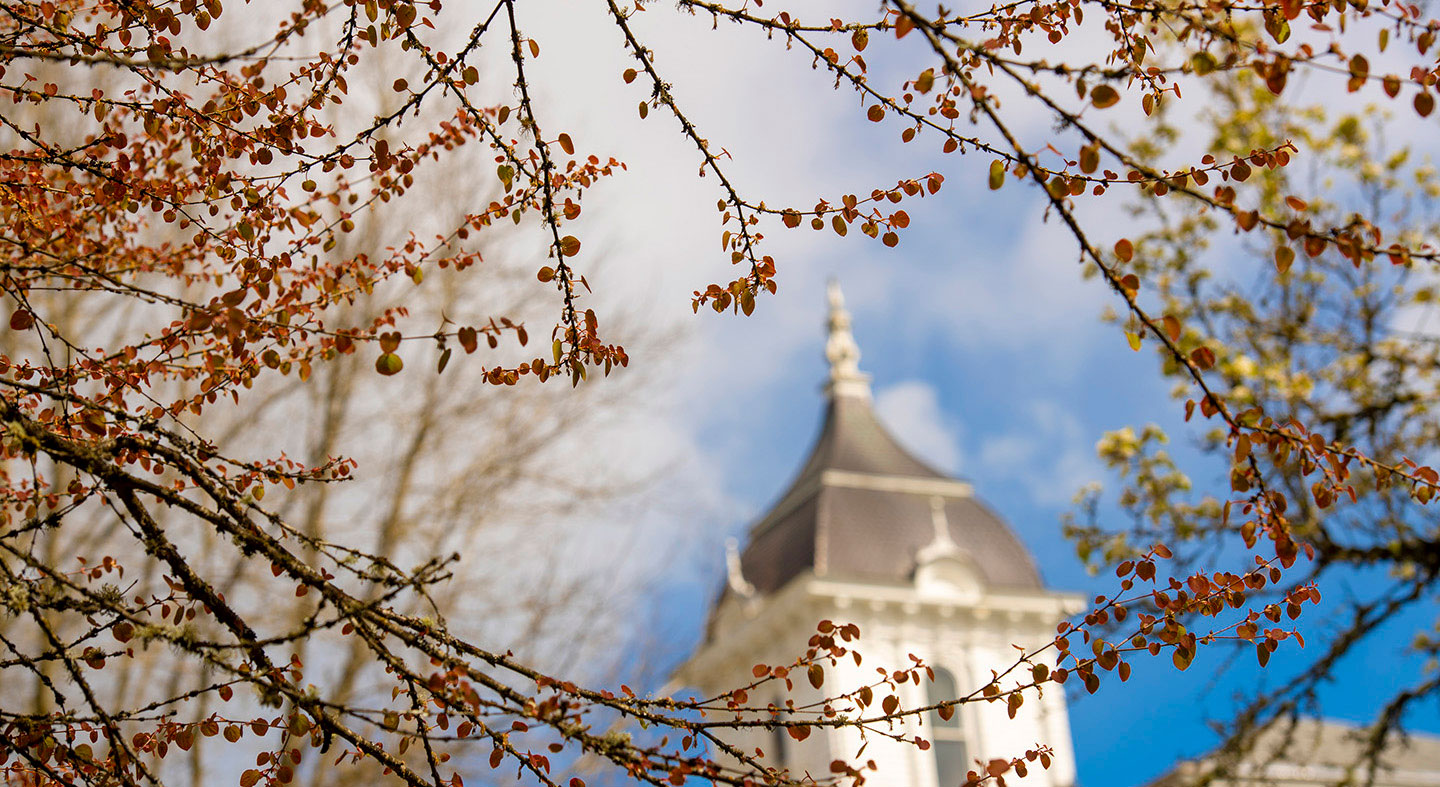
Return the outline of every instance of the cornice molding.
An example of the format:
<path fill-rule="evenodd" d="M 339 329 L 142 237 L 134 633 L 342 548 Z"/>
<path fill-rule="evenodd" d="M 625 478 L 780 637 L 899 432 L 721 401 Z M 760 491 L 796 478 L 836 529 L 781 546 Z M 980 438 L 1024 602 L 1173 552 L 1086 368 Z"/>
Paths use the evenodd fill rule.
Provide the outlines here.
<path fill-rule="evenodd" d="M 820 476 L 819 485 L 942 497 L 947 498 L 967 498 L 973 496 L 973 486 L 967 482 L 948 479 L 936 479 L 907 476 L 882 475 L 836 470 L 824 470 Z"/>

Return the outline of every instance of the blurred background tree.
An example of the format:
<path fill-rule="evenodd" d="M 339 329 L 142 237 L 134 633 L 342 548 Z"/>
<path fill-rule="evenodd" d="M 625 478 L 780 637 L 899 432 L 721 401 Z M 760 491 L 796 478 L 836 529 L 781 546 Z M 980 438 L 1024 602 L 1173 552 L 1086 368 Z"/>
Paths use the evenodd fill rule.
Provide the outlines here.
<path fill-rule="evenodd" d="M 1257 407 L 1276 421 L 1306 424 L 1325 444 L 1363 445 L 1368 454 L 1433 462 L 1440 441 L 1440 281 L 1430 269 L 1398 258 L 1361 264 L 1321 244 L 1298 251 L 1282 229 L 1245 234 L 1211 214 L 1186 211 L 1162 200 L 1145 199 L 1132 208 L 1137 222 L 1156 228 L 1135 238 L 1133 270 L 1167 315 L 1187 327 L 1183 339 L 1214 351 L 1216 391 L 1239 412 Z M 1296 453 L 1264 467 L 1264 484 L 1284 492 L 1295 532 L 1316 550 L 1308 569 L 1269 591 L 1277 599 L 1296 586 L 1314 582 L 1327 594 L 1324 622 L 1307 631 L 1308 648 L 1290 653 L 1280 674 L 1256 679 L 1254 694 L 1238 698 L 1235 716 L 1218 720 L 1224 741 L 1202 780 L 1228 774 L 1269 729 L 1269 741 L 1289 741 L 1285 731 L 1326 711 L 1320 695 L 1326 684 L 1365 685 L 1370 662 L 1349 657 L 1383 636 L 1422 668 L 1383 702 L 1350 766 L 1363 784 L 1381 751 L 1401 739 L 1407 718 L 1432 712 L 1440 695 L 1440 581 L 1440 527 L 1425 507 L 1430 493 L 1359 463 L 1351 465 L 1354 500 L 1316 482 L 1314 458 Z M 1402 245 L 1422 245 L 1440 231 L 1440 179 L 1429 157 L 1388 140 L 1395 120 L 1387 107 L 1285 101 L 1251 70 L 1238 70 L 1206 83 L 1208 104 L 1198 128 L 1167 117 L 1139 142 L 1147 155 L 1160 157 L 1209 137 L 1206 152 L 1221 160 L 1292 142 L 1307 153 L 1303 164 L 1280 169 L 1258 169 L 1247 184 L 1261 214 L 1294 210 L 1299 220 L 1318 226 L 1365 227 L 1369 217 L 1385 217 Z M 1122 483 L 1113 498 L 1087 489 L 1066 525 L 1081 557 L 1096 569 L 1126 561 L 1157 540 L 1172 546 L 1180 563 L 1199 570 L 1233 560 L 1253 545 L 1258 533 L 1228 501 L 1253 489 L 1252 464 L 1225 427 L 1189 430 L 1178 448 L 1163 428 L 1153 424 L 1108 432 L 1096 450 Z M 1161 367 L 1180 399 L 1188 398 L 1187 375 L 1170 354 L 1160 352 Z M 1231 469 L 1222 478 L 1196 477 L 1195 451 Z M 1234 639 L 1242 664 L 1253 658 L 1254 644 Z M 1106 318 L 1133 330 L 1133 320 L 1111 312 Z M 1274 747 L 1265 756 L 1286 756 L 1286 747 Z M 1316 195 L 1300 203 L 1293 194 Z"/>
<path fill-rule="evenodd" d="M 501 397 L 484 396 L 486 369 L 465 362 L 415 371 L 435 378 L 430 385 L 379 384 L 372 359 L 342 353 L 306 372 L 260 379 L 232 404 L 187 414 L 182 423 L 225 454 L 293 457 L 307 467 L 323 467 L 343 455 L 357 467 L 348 483 L 280 486 L 277 512 L 312 544 L 342 542 L 405 567 L 452 555 L 445 582 L 397 607 L 410 615 L 443 614 L 458 636 L 494 644 L 536 668 L 599 684 L 656 684 L 682 652 L 653 645 L 665 637 L 653 604 L 657 579 L 701 548 L 702 529 L 645 528 L 642 519 L 683 503 L 689 516 L 706 517 L 702 501 L 664 494 L 664 459 L 642 464 L 613 462 L 583 447 L 601 442 L 645 404 L 642 393 L 664 370 L 639 369 L 604 386 L 520 386 Z M 417 277 L 383 284 L 335 312 L 339 325 L 377 325 L 396 307 L 418 323 L 447 327 L 483 323 L 492 313 L 543 324 L 553 308 L 536 288 L 528 262 L 516 264 L 503 228 L 453 253 L 472 255 L 484 277 L 453 269 L 433 269 L 424 288 Z M 333 259 L 363 258 L 409 234 L 465 224 L 468 205 L 500 197 L 496 184 L 476 184 L 472 172 L 486 167 L 484 152 L 470 146 L 454 153 L 448 167 L 422 173 L 419 188 L 455 200 L 385 200 L 353 214 L 336 204 L 322 204 L 320 221 L 352 223 L 326 251 Z M 321 612 L 315 596 L 275 596 L 271 574 L 237 561 L 215 530 L 187 530 L 185 513 L 161 507 L 153 517 L 184 549 L 192 565 L 219 578 L 214 587 L 242 614 L 304 631 Z M 111 510 L 82 507 L 66 514 L 65 527 L 32 531 L 25 546 L 49 566 L 99 556 L 130 568 L 125 594 L 157 599 L 168 594 L 166 570 L 153 563 Z M 211 688 L 222 677 L 209 663 L 174 659 L 162 646 L 146 645 L 129 658 L 113 660 L 95 689 L 98 701 L 119 708 L 144 708 L 168 698 L 191 696 L 197 718 L 222 710 Z M 289 646 L 336 704 L 380 708 L 391 701 L 383 664 L 356 638 L 341 640 L 322 630 Z M 123 345 L 146 318 L 147 300 L 40 287 L 27 296 L 31 310 L 44 315 L 53 332 L 103 346 Z M 201 735 L 149 764 L 168 783 L 200 785 L 231 779 L 237 754 Z M 69 682 L 58 659 L 42 660 L 26 675 L 10 663 L 0 687 L 0 707 L 39 716 L 58 712 L 54 687 Z M 21 103 L 7 111 L 0 149 L 24 147 L 26 125 L 66 133 L 68 110 L 51 103 Z M 367 108 L 394 114 L 399 104 L 388 88 L 345 104 L 325 106 L 324 117 L 334 128 L 362 127 L 372 119 Z M 612 327 L 634 350 L 661 353 L 675 340 L 617 311 Z M 351 68 L 351 80 L 377 86 L 414 65 L 387 53 Z M 13 654 L 46 645 L 24 616 L 2 615 L 0 632 Z M 355 771 L 320 767 L 300 776 L 315 787 L 379 778 L 381 767 L 360 778 Z M 13 329 L 0 334 L 0 353 L 13 360 L 38 351 L 34 336 Z M 90 622 L 46 613 L 56 638 L 85 642 Z M 97 91 L 120 92 L 133 84 L 119 71 L 97 69 L 85 78 Z M 171 225 L 146 227 L 145 243 L 184 245 L 185 237 Z M 41 462 L 35 472 L 63 488 L 75 474 L 67 465 Z M 70 65 L 41 61 L 34 78 L 66 79 Z M 243 27 L 219 34 L 214 45 L 240 47 Z M 187 386 L 168 380 L 153 390 L 180 394 Z M 193 283 L 176 294 L 193 297 L 206 288 Z M 377 587 L 366 600 L 384 600 Z M 17 572 L 24 566 L 0 555 Z M 318 559 L 313 546 L 301 556 Z"/>

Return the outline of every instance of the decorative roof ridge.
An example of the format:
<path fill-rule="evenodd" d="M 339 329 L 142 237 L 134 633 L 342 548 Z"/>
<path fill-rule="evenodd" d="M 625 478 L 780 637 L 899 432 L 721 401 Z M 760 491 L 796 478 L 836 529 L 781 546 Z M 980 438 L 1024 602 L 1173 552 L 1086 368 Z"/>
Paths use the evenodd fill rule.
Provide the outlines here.
<path fill-rule="evenodd" d="M 930 497 L 931 513 L 933 533 L 931 541 L 917 552 L 916 557 L 917 566 L 923 566 L 945 558 L 951 558 L 963 560 L 967 557 L 959 545 L 955 542 L 950 534 L 950 526 L 944 508 L 944 498 L 937 495 Z"/>
<path fill-rule="evenodd" d="M 792 486 L 771 509 L 750 528 L 750 538 L 766 531 L 792 511 L 827 488 L 861 489 L 946 499 L 965 499 L 974 497 L 973 487 L 969 482 L 951 479 L 939 479 L 923 476 L 897 475 L 830 470 L 826 470 Z"/>

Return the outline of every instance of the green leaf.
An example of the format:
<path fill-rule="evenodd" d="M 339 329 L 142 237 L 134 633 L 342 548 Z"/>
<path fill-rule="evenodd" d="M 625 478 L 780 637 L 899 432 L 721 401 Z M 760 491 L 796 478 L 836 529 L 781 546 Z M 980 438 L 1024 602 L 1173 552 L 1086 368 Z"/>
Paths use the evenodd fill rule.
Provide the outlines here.
<path fill-rule="evenodd" d="M 403 362 L 399 356 L 394 353 L 386 352 L 378 356 L 375 366 L 377 372 L 382 375 L 387 376 L 395 375 L 401 371 L 403 367 Z"/>
<path fill-rule="evenodd" d="M 919 75 L 915 82 L 915 88 L 922 93 L 927 93 L 933 88 L 935 75 L 934 69 L 927 69 Z"/>

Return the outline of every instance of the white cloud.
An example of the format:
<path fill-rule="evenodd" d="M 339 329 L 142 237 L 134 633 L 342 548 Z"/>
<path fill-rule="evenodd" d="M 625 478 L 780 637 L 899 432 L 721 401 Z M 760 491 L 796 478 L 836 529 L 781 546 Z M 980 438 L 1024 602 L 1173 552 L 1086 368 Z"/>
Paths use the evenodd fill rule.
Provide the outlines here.
<path fill-rule="evenodd" d="M 912 292 L 916 309 L 911 319 L 922 321 L 933 330 L 938 325 L 962 348 L 1001 348 L 1020 352 L 1072 373 L 1086 354 L 1086 348 L 1101 339 L 1103 329 L 1097 318 L 1110 296 L 1101 282 L 1082 278 L 1075 239 L 1057 220 L 1046 221 L 1044 206 L 1037 201 L 1017 200 L 1010 207 L 976 207 L 977 223 L 992 227 L 1012 224 L 1015 230 L 1002 236 L 983 226 L 958 230 L 964 242 L 949 245 L 949 259 L 917 261 L 926 265 L 926 285 Z M 1092 210 L 1102 221 L 1095 226 L 1107 226 L 1120 219 L 1118 204 L 1104 211 Z M 1008 210 L 1012 216 L 998 215 Z"/>
<path fill-rule="evenodd" d="M 877 414 L 903 446 L 944 472 L 955 473 L 961 465 L 960 436 L 958 427 L 948 419 L 940 406 L 937 390 L 932 384 L 919 380 L 906 380 L 880 390 L 876 396 L 875 407 Z"/>
<path fill-rule="evenodd" d="M 1026 466 L 1031 462 L 1038 449 L 1036 440 L 1030 437 L 1017 434 L 1008 434 L 983 440 L 980 450 L 979 458 L 982 465 L 988 468 L 1016 468 Z"/>
<path fill-rule="evenodd" d="M 983 440 L 979 452 L 979 460 L 989 473 L 1019 481 L 1026 485 L 1035 501 L 1048 506 L 1067 503 L 1081 486 L 1102 477 L 1103 470 L 1093 452 L 1093 435 L 1088 436 L 1079 419 L 1072 413 L 1050 400 L 1035 400 L 1018 410 L 1011 431 Z"/>

